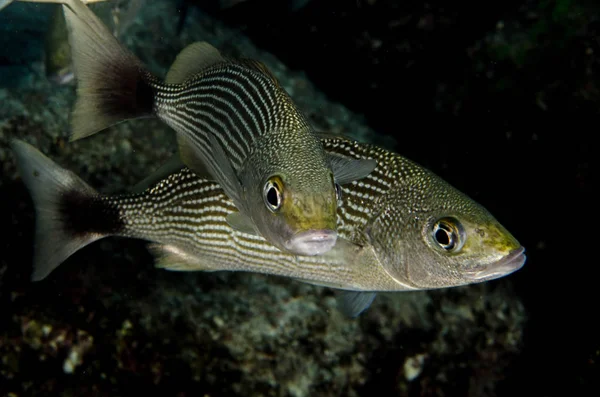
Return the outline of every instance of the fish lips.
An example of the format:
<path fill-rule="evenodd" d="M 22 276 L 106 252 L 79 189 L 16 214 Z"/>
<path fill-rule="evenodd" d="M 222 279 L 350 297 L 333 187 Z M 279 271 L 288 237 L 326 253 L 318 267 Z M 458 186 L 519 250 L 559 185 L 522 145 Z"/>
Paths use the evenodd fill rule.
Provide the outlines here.
<path fill-rule="evenodd" d="M 300 255 L 312 256 L 324 254 L 330 250 L 335 246 L 337 239 L 337 232 L 329 229 L 322 229 L 318 230 L 310 230 L 302 232 L 296 234 L 285 243 L 285 248 L 289 251 L 295 254 Z"/>
<path fill-rule="evenodd" d="M 490 280 L 502 277 L 519 270 L 524 264 L 526 260 L 525 250 L 524 247 L 520 247 L 511 252 L 503 258 L 485 267 L 485 269 L 466 273 L 466 278 L 472 281 L 483 281 Z"/>

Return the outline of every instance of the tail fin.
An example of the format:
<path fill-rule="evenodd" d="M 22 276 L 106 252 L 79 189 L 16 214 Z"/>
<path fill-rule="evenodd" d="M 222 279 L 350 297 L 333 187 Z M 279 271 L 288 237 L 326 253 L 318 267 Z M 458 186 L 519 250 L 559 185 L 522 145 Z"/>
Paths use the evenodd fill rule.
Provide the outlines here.
<path fill-rule="evenodd" d="M 90 243 L 108 235 L 109 234 L 93 230 L 88 222 L 90 214 L 85 212 L 90 208 L 89 204 L 94 202 L 98 196 L 94 189 L 88 185 L 72 172 L 62 168 L 29 144 L 19 140 L 12 140 L 11 146 L 16 156 L 18 168 L 22 178 L 32 197 L 36 212 L 36 223 L 33 282 L 42 280 L 72 254 Z"/>
<path fill-rule="evenodd" d="M 7 6 L 15 0 L 0 0 L 0 10 L 1 10 Z"/>
<path fill-rule="evenodd" d="M 92 135 L 110 126 L 129 119 L 152 116 L 155 91 L 150 83 L 154 78 L 143 66 L 140 60 L 119 43 L 105 24 L 80 0 L 61 0 L 68 29 L 74 71 L 77 82 L 77 98 L 72 116 L 72 130 L 71 141 Z"/>

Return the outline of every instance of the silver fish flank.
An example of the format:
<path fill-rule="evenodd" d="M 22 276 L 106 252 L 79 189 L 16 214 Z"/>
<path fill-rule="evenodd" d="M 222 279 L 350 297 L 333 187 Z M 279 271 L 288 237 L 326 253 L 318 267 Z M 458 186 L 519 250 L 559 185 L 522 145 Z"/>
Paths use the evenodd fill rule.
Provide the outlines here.
<path fill-rule="evenodd" d="M 36 211 L 36 236 L 33 280 L 43 279 L 73 253 L 94 241 L 109 236 L 123 236 L 148 240 L 158 267 L 181 271 L 241 271 L 276 275 L 346 291 L 341 302 L 344 312 L 355 316 L 369 306 L 377 291 L 404 291 L 444 288 L 482 282 L 507 275 L 521 268 L 525 261 L 524 248 L 487 210 L 426 169 L 396 154 L 374 146 L 343 139 L 323 139 L 326 152 L 351 159 L 373 158 L 379 165 L 368 177 L 343 186 L 341 203 L 338 208 L 339 240 L 334 249 L 321 256 L 298 256 L 283 252 L 259 236 L 238 231 L 228 224 L 226 217 L 237 209 L 217 183 L 203 179 L 185 167 L 163 178 L 156 174 L 157 182 L 142 193 L 118 196 L 102 196 L 71 172 L 60 167 L 27 143 L 16 141 L 12 143 L 20 173 L 32 196 Z"/>

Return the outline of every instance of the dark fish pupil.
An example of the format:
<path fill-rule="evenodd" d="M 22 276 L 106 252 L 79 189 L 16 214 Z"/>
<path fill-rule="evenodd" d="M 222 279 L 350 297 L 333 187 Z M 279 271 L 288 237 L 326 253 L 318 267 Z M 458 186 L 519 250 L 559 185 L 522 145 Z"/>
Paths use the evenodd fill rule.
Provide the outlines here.
<path fill-rule="evenodd" d="M 436 236 L 436 239 L 440 245 L 447 245 L 450 241 L 449 237 L 446 231 L 440 228 L 436 231 L 435 238 Z"/>
<path fill-rule="evenodd" d="M 267 200 L 270 205 L 274 207 L 278 207 L 279 204 L 278 197 L 277 189 L 273 186 L 268 189 L 267 194 Z"/>
<path fill-rule="evenodd" d="M 446 250 L 451 250 L 454 248 L 455 244 L 452 231 L 447 225 L 440 224 L 435 232 L 435 238 L 438 243 Z"/>

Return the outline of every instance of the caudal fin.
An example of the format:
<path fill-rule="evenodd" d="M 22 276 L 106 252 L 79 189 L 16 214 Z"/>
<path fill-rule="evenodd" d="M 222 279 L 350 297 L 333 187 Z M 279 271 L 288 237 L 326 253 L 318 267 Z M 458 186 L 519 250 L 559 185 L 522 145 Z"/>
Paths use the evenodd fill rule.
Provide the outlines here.
<path fill-rule="evenodd" d="M 0 0 L 0 10 L 1 10 L 7 6 L 15 0 Z"/>
<path fill-rule="evenodd" d="M 11 146 L 16 156 L 18 169 L 22 179 L 29 191 L 35 207 L 36 215 L 36 224 L 34 256 L 34 270 L 32 276 L 33 281 L 42 280 L 72 254 L 90 243 L 108 235 L 88 221 L 98 209 L 97 192 L 72 172 L 60 167 L 28 143 L 18 140 L 12 140 Z"/>
<path fill-rule="evenodd" d="M 141 62 L 116 39 L 106 25 L 80 0 L 63 0 L 63 9 L 68 28 L 74 73 L 77 80 L 77 97 L 72 116 L 72 130 L 71 141 L 92 135 L 110 126 L 129 119 L 152 116 L 155 92 L 150 83 L 154 78 L 143 66 Z"/>

